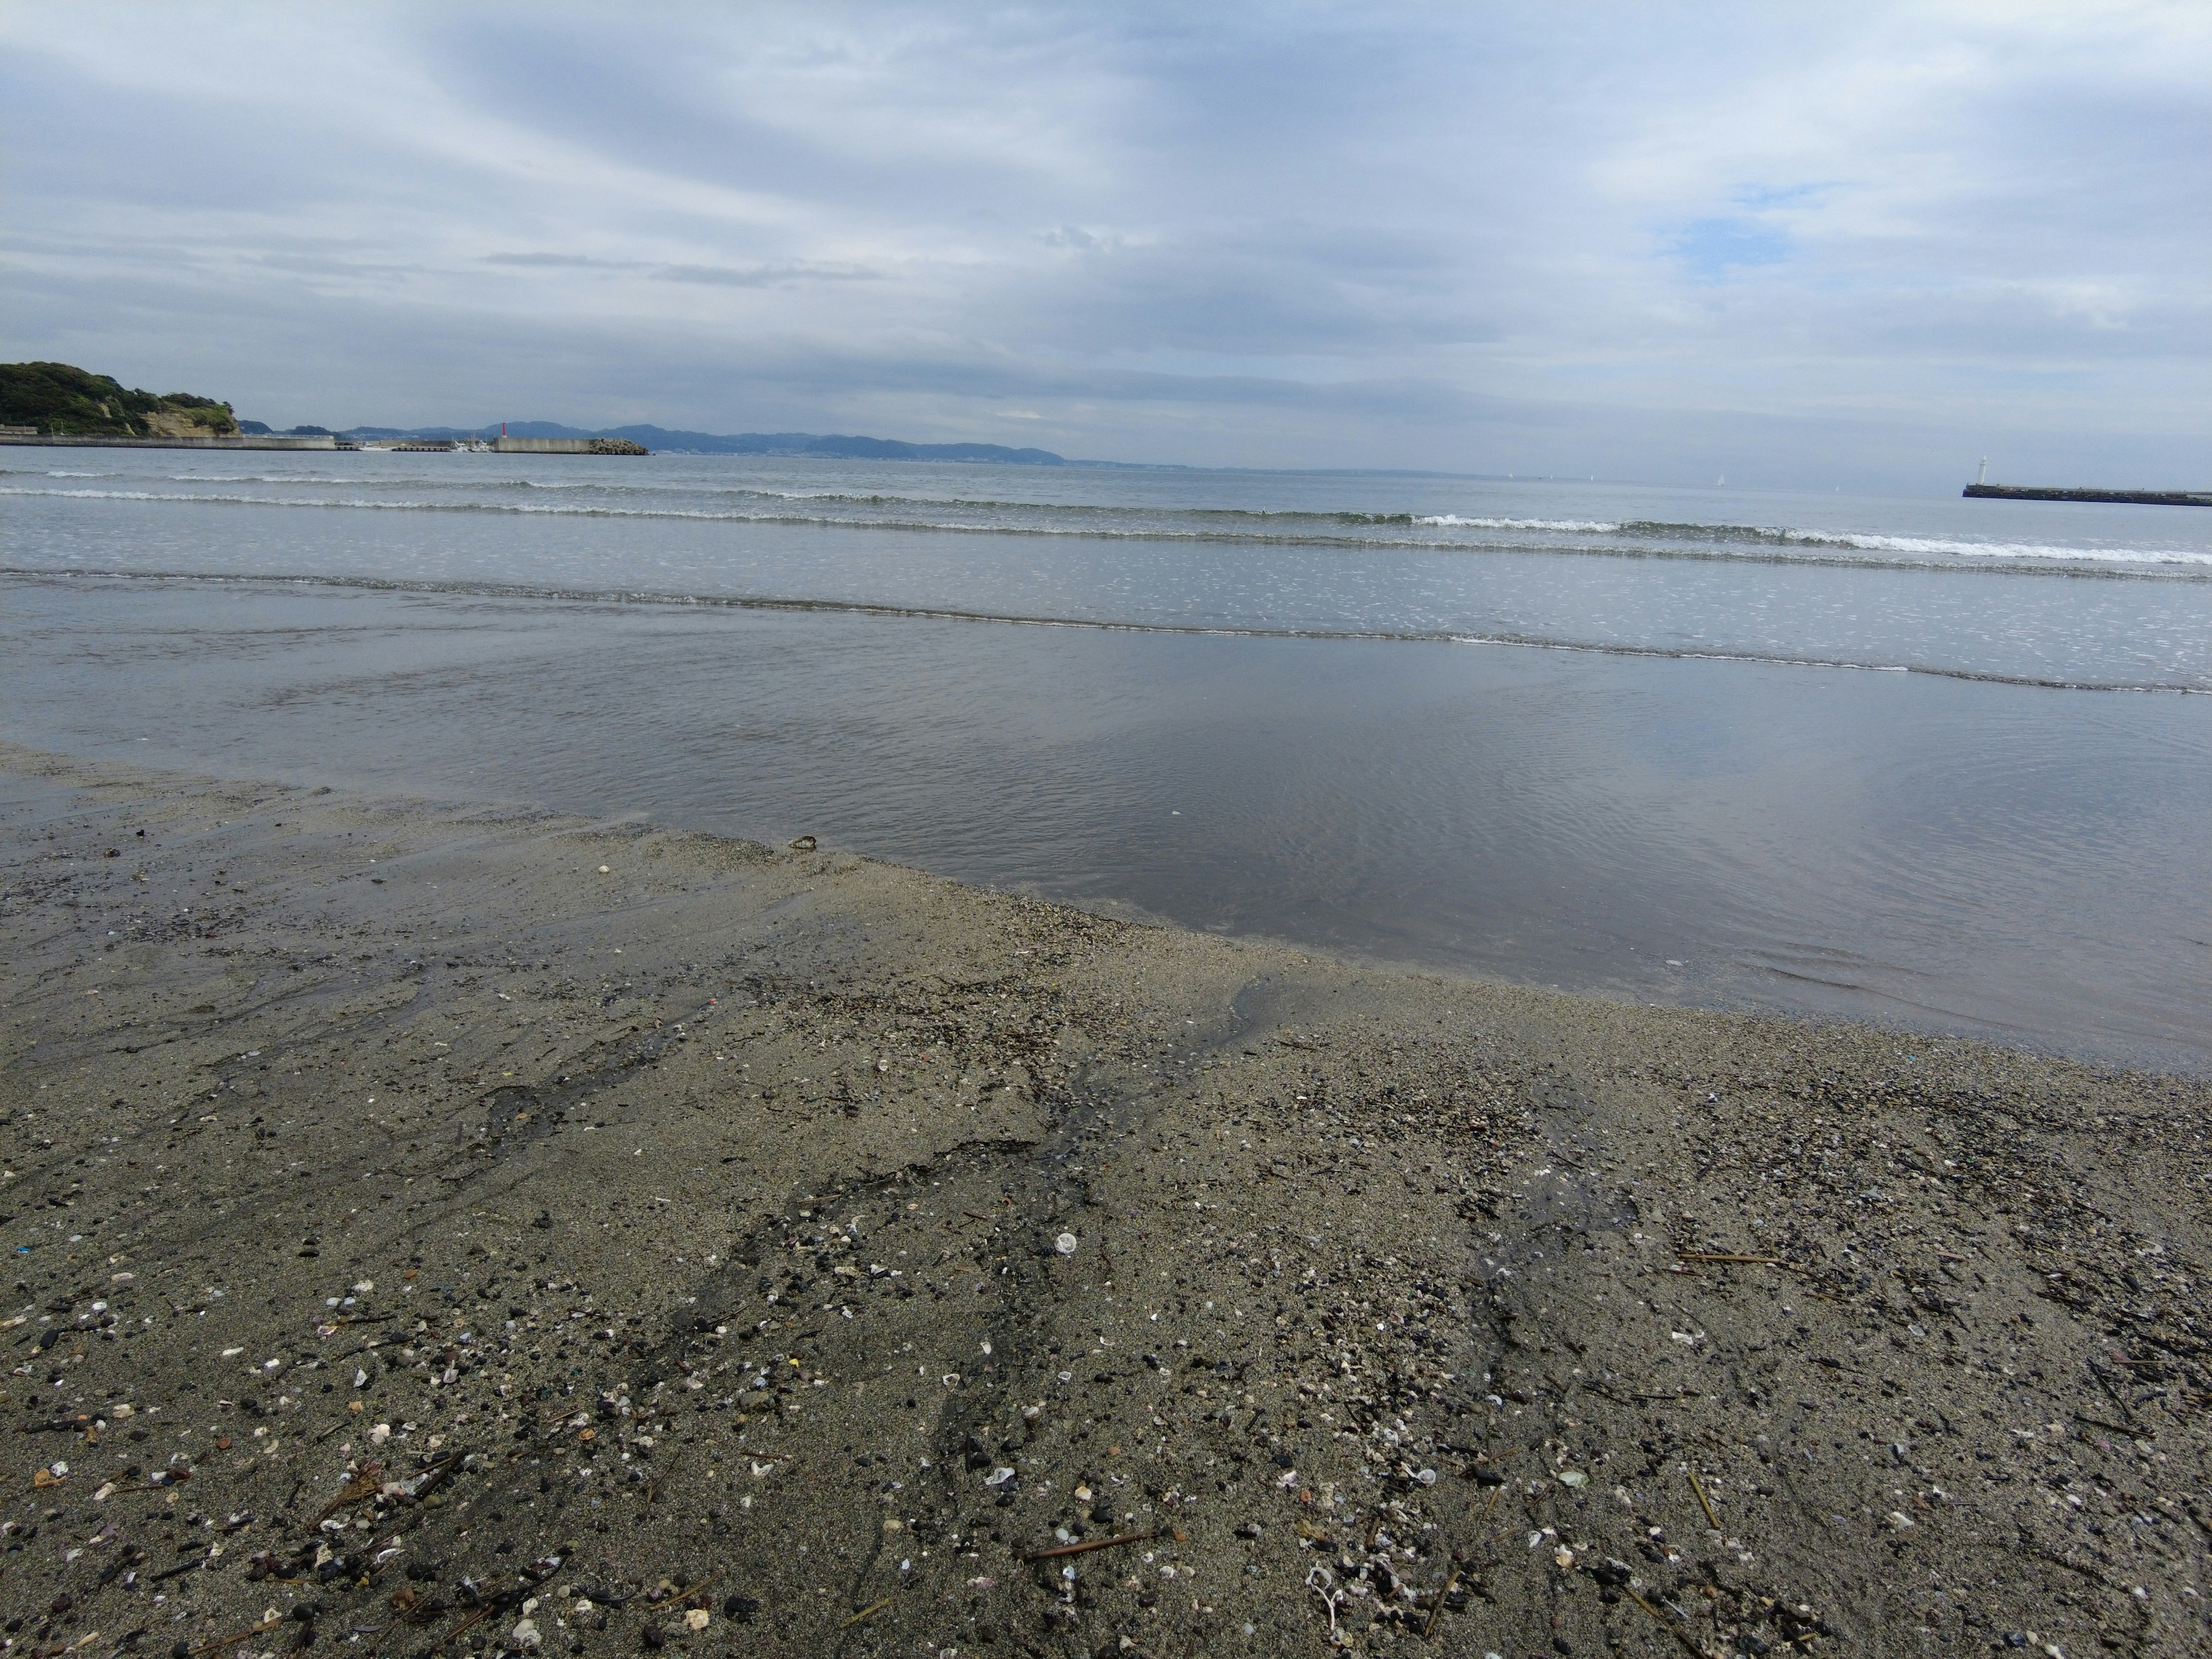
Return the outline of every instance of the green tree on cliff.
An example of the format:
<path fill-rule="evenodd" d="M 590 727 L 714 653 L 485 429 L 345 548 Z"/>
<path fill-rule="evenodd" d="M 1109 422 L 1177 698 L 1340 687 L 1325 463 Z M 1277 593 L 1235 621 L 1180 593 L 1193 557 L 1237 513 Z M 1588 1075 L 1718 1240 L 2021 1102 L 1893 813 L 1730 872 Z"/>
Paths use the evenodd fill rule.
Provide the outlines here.
<path fill-rule="evenodd" d="M 57 362 L 0 363 L 0 424 L 34 426 L 44 435 L 120 436 L 234 436 L 240 428 L 228 404 L 183 392 L 163 396 L 125 387 L 113 379 Z"/>

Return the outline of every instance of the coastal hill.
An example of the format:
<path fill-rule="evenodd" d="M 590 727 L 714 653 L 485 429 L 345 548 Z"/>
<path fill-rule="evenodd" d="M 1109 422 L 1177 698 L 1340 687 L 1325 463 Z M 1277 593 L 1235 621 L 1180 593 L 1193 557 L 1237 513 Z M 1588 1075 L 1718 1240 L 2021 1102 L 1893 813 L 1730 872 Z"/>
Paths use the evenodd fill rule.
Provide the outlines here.
<path fill-rule="evenodd" d="M 36 362 L 0 365 L 0 425 L 34 427 L 40 435 L 146 437 L 234 436 L 240 430 L 228 404 L 184 392 L 161 395 L 125 387 L 112 377 L 95 374 L 68 364 Z"/>
<path fill-rule="evenodd" d="M 970 442 L 927 444 L 860 435 L 794 433 L 717 434 L 642 424 L 589 430 L 545 422 L 514 422 L 505 424 L 507 435 L 518 437 L 568 438 L 599 436 L 629 439 L 657 453 L 944 461 L 1034 465 L 1099 465 L 1113 464 L 1070 460 L 1048 450 Z M 467 428 L 441 427 L 406 429 L 361 426 L 337 434 L 346 438 L 411 438 L 422 439 L 497 438 L 501 428 L 497 425 Z"/>

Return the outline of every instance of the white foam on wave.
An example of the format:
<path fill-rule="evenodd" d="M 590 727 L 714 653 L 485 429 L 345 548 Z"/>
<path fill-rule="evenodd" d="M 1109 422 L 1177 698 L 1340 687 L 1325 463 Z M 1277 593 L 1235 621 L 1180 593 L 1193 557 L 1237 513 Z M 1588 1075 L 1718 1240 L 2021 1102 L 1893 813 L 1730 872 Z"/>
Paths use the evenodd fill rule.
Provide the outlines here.
<path fill-rule="evenodd" d="M 1782 532 L 1784 540 L 1814 545 L 1843 546 L 1869 551 L 1899 554 L 2075 562 L 2168 563 L 2212 565 L 2212 551 L 2172 549 L 2106 548 L 2028 544 L 1996 543 L 1863 533 L 1820 532 L 1793 529 Z"/>
<path fill-rule="evenodd" d="M 802 523 L 866 529 L 1002 532 L 1005 526 L 947 520 L 884 520 L 768 512 L 708 511 L 695 509 L 462 500 L 374 499 L 354 496 L 267 495 L 233 493 L 88 489 L 39 489 L 0 484 L 0 495 L 266 507 L 484 514 L 526 517 L 668 520 L 741 523 Z M 1109 536 L 1131 533 L 1056 528 L 1036 531 L 1039 534 Z M 1205 539 L 1204 532 L 1179 532 L 1187 538 Z"/>
<path fill-rule="evenodd" d="M 8 486 L 0 488 L 0 495 L 68 499 L 117 499 L 156 501 L 187 501 L 209 498 L 153 492 L 82 489 L 47 489 Z M 66 476 L 97 477 L 100 474 L 84 474 Z"/>
<path fill-rule="evenodd" d="M 1826 562 L 1853 564 L 1845 550 L 1898 568 L 1959 562 L 1992 567 L 2185 567 L 2212 570 L 2212 550 L 2072 546 L 1803 529 L 1625 525 L 1599 520 L 1485 518 L 1438 514 L 1397 521 L 1437 528 L 1622 536 L 1609 544 L 1482 544 L 1455 538 L 1423 538 L 1364 534 L 1324 537 L 1255 531 L 1232 534 L 1206 528 L 1104 526 L 1085 517 L 1059 524 L 978 521 L 952 516 L 946 509 L 996 506 L 993 503 L 854 496 L 842 492 L 718 489 L 707 493 L 798 506 L 836 502 L 871 508 L 902 506 L 932 510 L 930 517 L 882 517 L 828 513 L 574 502 L 392 498 L 259 494 L 243 491 L 46 488 L 0 483 L 0 495 L 290 507 L 763 523 L 802 523 L 878 531 L 952 532 L 1112 540 L 1275 543 L 1358 550 L 1579 553 L 1617 551 L 1638 557 L 1684 544 L 1683 532 L 1703 531 L 1718 542 L 1752 540 L 1763 544 L 1770 559 L 1795 545 L 1818 561 L 1820 549 L 1837 550 Z M 400 480 L 343 479 L 321 475 L 170 475 L 169 482 L 191 484 L 243 483 L 377 485 Z M 530 485 L 554 490 L 580 489 L 634 495 L 635 488 L 580 480 Z M 1707 558 L 1755 556 L 1693 544 L 1703 537 L 1690 536 L 1692 546 L 1667 556 Z M 121 478 L 126 474 L 54 471 L 44 475 L 56 478 Z M 1657 550 L 1642 542 L 1646 528 L 1678 532 L 1657 537 Z"/>
<path fill-rule="evenodd" d="M 1461 527 L 1508 530 L 1524 530 L 1599 533 L 1613 533 L 1623 528 L 1619 523 L 1595 520 L 1522 519 L 1464 516 L 1446 514 L 1416 516 L 1412 522 L 1442 527 Z"/>
<path fill-rule="evenodd" d="M 335 476 L 301 474 L 243 475 L 190 473 L 186 474 L 165 475 L 163 482 L 186 483 L 258 483 L 281 484 L 305 483 L 335 484 L 359 482 L 352 478 Z M 54 475 L 57 476 L 123 476 L 118 474 Z"/>
<path fill-rule="evenodd" d="M 445 509 L 449 504 L 408 501 L 384 501 L 355 498 L 286 497 L 230 494 L 94 489 L 44 489 L 0 485 L 0 495 L 27 496 L 47 498 L 254 506 L 434 510 Z M 518 507 L 510 511 L 530 510 Z"/>

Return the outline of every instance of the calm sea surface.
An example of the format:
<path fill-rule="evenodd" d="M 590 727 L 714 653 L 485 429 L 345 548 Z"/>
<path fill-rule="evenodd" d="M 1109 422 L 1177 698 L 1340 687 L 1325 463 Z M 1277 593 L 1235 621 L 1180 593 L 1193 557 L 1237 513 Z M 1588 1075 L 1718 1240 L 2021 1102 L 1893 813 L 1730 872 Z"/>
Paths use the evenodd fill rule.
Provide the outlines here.
<path fill-rule="evenodd" d="M 48 749 L 224 771 L 519 798 L 775 840 L 798 834 L 994 885 L 1360 956 L 1622 996 L 1850 1015 L 2103 1058 L 2204 1068 L 2212 1058 L 2212 511 L 1401 477 L 983 467 L 741 459 L 146 452 L 0 448 L 0 732 Z"/>

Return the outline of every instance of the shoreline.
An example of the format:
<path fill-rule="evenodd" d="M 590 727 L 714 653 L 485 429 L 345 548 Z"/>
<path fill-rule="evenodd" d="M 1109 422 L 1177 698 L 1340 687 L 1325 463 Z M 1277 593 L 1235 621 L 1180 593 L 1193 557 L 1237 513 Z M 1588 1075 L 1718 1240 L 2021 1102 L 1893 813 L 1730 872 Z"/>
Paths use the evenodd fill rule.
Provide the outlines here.
<path fill-rule="evenodd" d="M 2005 1643 L 2162 1654 L 2212 1644 L 2212 1368 L 2202 1308 L 2212 1255 L 2212 1085 L 1875 1029 L 1641 1006 L 1342 963 L 1297 950 L 1126 923 L 860 859 L 555 815 L 163 775 L 0 747 L 7 988 L 0 1223 L 16 1267 L 5 1407 L 18 1428 L 4 1566 L 13 1653 L 167 1651 L 283 1619 L 238 1647 L 421 1654 L 450 1632 L 490 1651 L 761 1653 L 1279 1653 L 1390 1650 L 1920 1653 Z"/>

